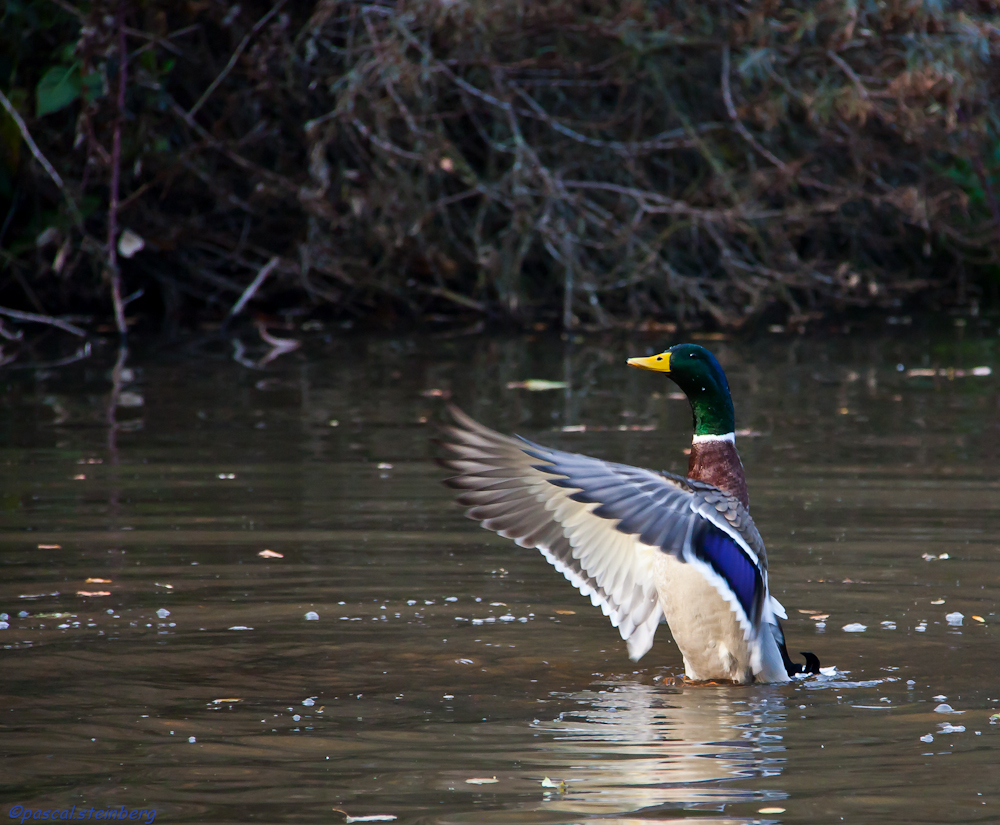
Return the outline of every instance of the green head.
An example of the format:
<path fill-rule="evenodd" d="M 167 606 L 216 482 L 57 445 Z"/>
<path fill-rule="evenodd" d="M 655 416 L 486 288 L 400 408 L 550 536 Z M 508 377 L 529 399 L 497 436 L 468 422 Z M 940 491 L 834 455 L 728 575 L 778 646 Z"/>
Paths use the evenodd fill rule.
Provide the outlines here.
<path fill-rule="evenodd" d="M 725 435 L 735 431 L 735 420 L 733 404 L 726 376 L 714 355 L 706 349 L 696 344 L 678 344 L 657 355 L 628 359 L 628 364 L 639 368 L 666 373 L 684 392 L 692 407 L 695 435 Z"/>

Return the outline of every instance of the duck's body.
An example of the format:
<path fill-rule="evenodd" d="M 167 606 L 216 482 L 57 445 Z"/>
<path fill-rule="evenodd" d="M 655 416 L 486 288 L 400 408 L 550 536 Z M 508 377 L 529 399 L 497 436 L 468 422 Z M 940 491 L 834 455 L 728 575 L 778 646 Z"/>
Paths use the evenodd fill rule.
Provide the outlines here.
<path fill-rule="evenodd" d="M 699 681 L 782 682 L 807 669 L 814 673 L 819 662 L 808 653 L 806 669 L 789 661 L 778 617 L 785 617 L 784 609 L 768 592 L 765 547 L 749 514 L 746 482 L 735 445 L 732 404 L 724 374 L 711 354 L 696 345 L 681 345 L 654 357 L 629 360 L 630 365 L 666 372 L 686 391 L 695 414 L 695 433 L 687 478 L 555 450 L 491 431 L 452 407 L 455 425 L 446 430 L 451 439 L 443 445 L 455 455 L 442 463 L 459 473 L 447 483 L 464 491 L 457 500 L 469 506 L 468 516 L 524 547 L 535 547 L 609 617 L 627 643 L 630 657 L 636 661 L 650 649 L 657 624 L 665 619 L 683 656 L 687 678 Z"/>

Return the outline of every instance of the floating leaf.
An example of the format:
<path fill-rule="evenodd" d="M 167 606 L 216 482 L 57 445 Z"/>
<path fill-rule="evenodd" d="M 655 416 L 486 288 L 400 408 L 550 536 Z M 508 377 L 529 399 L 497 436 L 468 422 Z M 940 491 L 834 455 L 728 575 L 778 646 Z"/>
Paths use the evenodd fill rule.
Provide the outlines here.
<path fill-rule="evenodd" d="M 554 381 L 542 379 L 530 379 L 523 381 L 507 382 L 507 389 L 524 389 L 530 391 L 546 391 L 566 388 L 568 384 L 562 381 Z"/>
<path fill-rule="evenodd" d="M 758 813 L 763 814 L 778 814 L 783 813 L 787 810 L 782 807 L 778 807 L 767 807 L 758 809 Z"/>
<path fill-rule="evenodd" d="M 266 558 L 283 558 L 283 554 L 273 551 L 269 549 L 265 549 L 257 554 L 259 557 Z"/>
<path fill-rule="evenodd" d="M 495 784 L 499 782 L 496 776 L 490 778 L 482 777 L 476 777 L 465 780 L 466 784 L 479 785 Z"/>
<path fill-rule="evenodd" d="M 978 377 L 989 377 L 992 373 L 992 369 L 988 366 L 980 366 L 967 370 L 952 368 L 917 368 L 906 370 L 906 377 L 941 377 L 949 379 L 959 378 L 971 376 Z"/>
<path fill-rule="evenodd" d="M 80 96 L 81 84 L 78 62 L 68 66 L 58 65 L 50 68 L 41 78 L 36 89 L 36 116 L 40 117 L 59 110 L 73 103 Z"/>

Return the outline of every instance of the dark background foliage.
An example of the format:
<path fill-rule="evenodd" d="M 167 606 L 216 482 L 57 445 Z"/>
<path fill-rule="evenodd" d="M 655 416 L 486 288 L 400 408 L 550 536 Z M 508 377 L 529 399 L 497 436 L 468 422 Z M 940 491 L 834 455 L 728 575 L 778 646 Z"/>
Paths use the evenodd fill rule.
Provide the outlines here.
<path fill-rule="evenodd" d="M 113 318 L 116 292 L 121 316 L 175 325 L 224 318 L 232 309 L 321 315 L 383 323 L 494 319 L 511 323 L 603 327 L 665 321 L 733 328 L 766 319 L 799 323 L 847 308 L 996 301 L 1000 228 L 996 2 L 667 2 L 408 0 L 397 2 L 69 2 L 65 0 L 8 0 L 0 25 L 0 90 L 21 121 L 0 110 L 0 305 L 37 314 Z"/>

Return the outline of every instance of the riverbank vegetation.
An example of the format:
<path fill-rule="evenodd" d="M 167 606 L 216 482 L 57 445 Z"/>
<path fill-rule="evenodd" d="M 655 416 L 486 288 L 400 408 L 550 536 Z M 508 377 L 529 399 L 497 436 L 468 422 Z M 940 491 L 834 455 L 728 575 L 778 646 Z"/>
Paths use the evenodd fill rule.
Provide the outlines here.
<path fill-rule="evenodd" d="M 671 323 L 734 329 L 766 321 L 799 324 L 853 307 L 976 306 L 997 299 L 1000 244 L 1000 40 L 995 3 L 868 2 L 606 2 L 602 0 L 437 0 L 284 2 L 9 0 L 0 25 L 0 311 L 21 321 L 57 317 L 73 328 L 125 330 L 129 323 L 180 326 L 260 313 L 325 317 L 364 323 L 496 323 L 594 328 Z"/>

